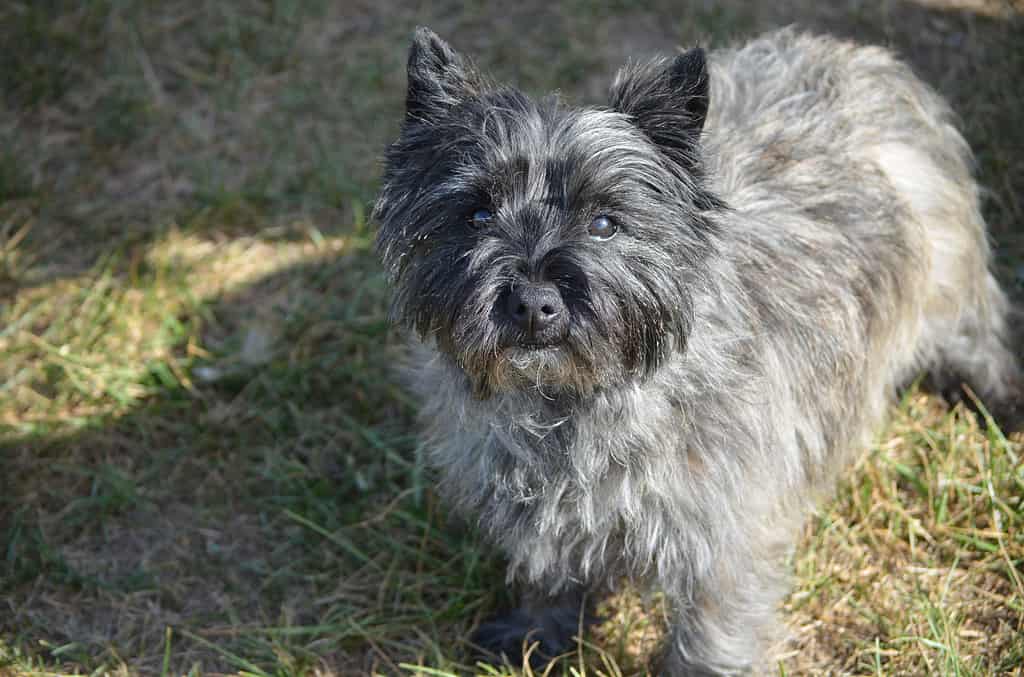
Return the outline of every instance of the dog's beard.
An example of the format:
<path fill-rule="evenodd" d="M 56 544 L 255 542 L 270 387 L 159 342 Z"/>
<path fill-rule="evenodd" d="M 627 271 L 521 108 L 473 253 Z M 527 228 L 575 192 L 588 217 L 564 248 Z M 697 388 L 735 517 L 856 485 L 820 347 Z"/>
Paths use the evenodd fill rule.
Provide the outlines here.
<path fill-rule="evenodd" d="M 498 392 L 532 390 L 551 396 L 569 393 L 579 395 L 591 394 L 598 386 L 610 380 L 615 369 L 615 360 L 605 360 L 600 366 L 593 356 L 593 352 L 571 338 L 554 345 L 542 347 L 524 346 L 514 342 L 499 343 L 486 341 L 461 348 L 449 338 L 438 342 L 439 346 L 466 375 L 477 397 L 488 397 Z"/>
<path fill-rule="evenodd" d="M 549 390 L 569 390 L 579 392 L 589 392 L 594 387 L 594 374 L 591 364 L 582 364 L 574 358 L 573 351 L 566 345 L 538 348 L 525 348 L 514 346 L 502 350 L 495 358 L 489 375 L 492 388 L 499 390 L 510 388 L 533 388 L 542 392 Z"/>

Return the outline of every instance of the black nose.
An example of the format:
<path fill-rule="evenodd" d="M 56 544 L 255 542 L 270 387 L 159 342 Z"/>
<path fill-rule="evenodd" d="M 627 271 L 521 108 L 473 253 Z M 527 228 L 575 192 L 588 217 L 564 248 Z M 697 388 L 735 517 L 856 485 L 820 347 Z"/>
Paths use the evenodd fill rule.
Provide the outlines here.
<path fill-rule="evenodd" d="M 509 319 L 532 340 L 544 343 L 550 343 L 560 338 L 566 325 L 566 310 L 560 293 L 557 288 L 549 284 L 538 284 L 526 283 L 512 289 L 508 297 L 506 309 Z"/>

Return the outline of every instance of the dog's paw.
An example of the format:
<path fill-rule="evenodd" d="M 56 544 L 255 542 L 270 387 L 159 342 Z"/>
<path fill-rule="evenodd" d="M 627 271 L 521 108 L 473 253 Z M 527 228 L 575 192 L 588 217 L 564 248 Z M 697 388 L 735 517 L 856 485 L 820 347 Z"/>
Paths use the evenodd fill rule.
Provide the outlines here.
<path fill-rule="evenodd" d="M 992 413 L 993 418 L 1005 434 L 1018 441 L 1024 441 L 1024 392 L 1015 398 L 1001 403 Z"/>
<path fill-rule="evenodd" d="M 514 610 L 484 623 L 478 628 L 472 639 L 473 644 L 488 654 L 498 657 L 505 656 L 515 667 L 528 650 L 531 667 L 541 669 L 557 657 L 570 651 L 575 645 L 575 638 L 581 629 L 593 623 L 595 619 L 591 614 L 585 614 L 581 620 L 579 608 L 564 606 L 531 612 L 521 609 Z M 536 642 L 536 647 L 529 651 Z"/>
<path fill-rule="evenodd" d="M 1020 436 L 1024 431 L 1024 379 L 1017 379 L 1009 389 L 1010 393 L 1000 398 L 994 398 L 989 408 L 989 413 L 995 423 L 1004 434 L 1012 438 Z"/>

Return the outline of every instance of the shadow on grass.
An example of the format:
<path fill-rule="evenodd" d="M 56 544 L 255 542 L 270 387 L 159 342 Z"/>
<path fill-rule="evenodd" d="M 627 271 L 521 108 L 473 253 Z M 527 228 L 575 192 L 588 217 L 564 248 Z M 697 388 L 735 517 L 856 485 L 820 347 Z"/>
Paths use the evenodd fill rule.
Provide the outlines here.
<path fill-rule="evenodd" d="M 418 661 L 434 654 L 453 655 L 451 642 L 466 631 L 502 576 L 496 562 L 459 530 L 450 527 L 415 459 L 411 406 L 398 388 L 392 365 L 399 355 L 384 320 L 381 276 L 367 251 L 334 260 L 288 267 L 226 296 L 205 301 L 203 339 L 212 354 L 192 361 L 191 382 L 165 367 L 140 377 L 160 384 L 140 408 L 119 417 L 90 420 L 77 432 L 10 434 L 0 444 L 0 548 L 0 633 L 57 663 L 86 670 L 126 662 L 140 672 L 158 671 L 168 646 L 174 671 L 185 672 L 198 660 L 206 671 L 325 662 L 341 674 L 360 674 L 372 667 L 397 671 L 396 660 Z"/>

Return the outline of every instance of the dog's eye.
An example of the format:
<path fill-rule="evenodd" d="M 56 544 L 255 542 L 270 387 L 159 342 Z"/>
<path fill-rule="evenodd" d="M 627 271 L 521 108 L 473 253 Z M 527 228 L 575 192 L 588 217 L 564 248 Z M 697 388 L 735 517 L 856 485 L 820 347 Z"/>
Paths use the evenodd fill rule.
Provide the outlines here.
<path fill-rule="evenodd" d="M 469 219 L 471 224 L 476 227 L 487 227 L 493 219 L 493 213 L 489 210 L 485 208 L 480 208 L 473 212 Z"/>
<path fill-rule="evenodd" d="M 611 239 L 616 233 L 618 228 L 614 222 L 607 216 L 601 215 L 593 219 L 588 229 L 590 237 L 596 240 L 603 241 Z"/>

